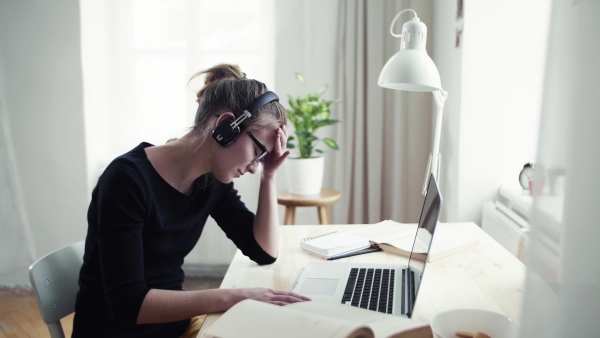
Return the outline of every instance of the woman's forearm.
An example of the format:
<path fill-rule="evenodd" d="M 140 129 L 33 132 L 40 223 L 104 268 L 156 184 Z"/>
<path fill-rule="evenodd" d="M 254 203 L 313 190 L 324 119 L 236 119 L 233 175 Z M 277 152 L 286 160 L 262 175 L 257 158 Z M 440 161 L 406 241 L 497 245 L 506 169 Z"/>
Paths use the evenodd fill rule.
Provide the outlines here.
<path fill-rule="evenodd" d="M 163 323 L 177 321 L 191 318 L 198 315 L 209 313 L 225 311 L 242 299 L 240 295 L 236 295 L 237 289 L 218 289 L 194 291 L 180 291 L 152 289 L 147 294 L 140 309 L 137 320 L 137 324 Z"/>
<path fill-rule="evenodd" d="M 137 324 L 144 324 L 172 322 L 191 318 L 203 314 L 226 311 L 237 303 L 245 299 L 252 299 L 277 305 L 285 305 L 297 302 L 310 300 L 309 298 L 287 291 L 282 291 L 266 288 L 240 288 L 238 289 L 219 289 L 196 291 L 178 291 L 153 289 L 148 292 L 141 306 L 137 319 Z"/>
<path fill-rule="evenodd" d="M 273 257 L 277 257 L 279 246 L 279 219 L 277 207 L 276 186 L 276 179 L 275 175 L 265 175 L 264 172 L 261 176 L 260 189 L 257 210 L 253 229 L 255 238 L 261 247 L 269 254 Z"/>

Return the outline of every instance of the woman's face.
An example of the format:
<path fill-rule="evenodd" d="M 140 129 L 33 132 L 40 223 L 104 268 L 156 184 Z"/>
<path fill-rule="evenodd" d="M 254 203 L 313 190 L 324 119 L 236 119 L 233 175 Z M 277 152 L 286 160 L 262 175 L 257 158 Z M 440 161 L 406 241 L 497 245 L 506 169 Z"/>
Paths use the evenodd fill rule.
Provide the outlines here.
<path fill-rule="evenodd" d="M 255 130 L 251 131 L 243 130 L 240 135 L 230 146 L 219 148 L 212 167 L 212 171 L 215 178 L 224 183 L 230 183 L 234 178 L 238 178 L 247 173 L 254 174 L 262 158 L 272 151 L 274 147 L 276 128 L 268 128 L 270 129 Z"/>

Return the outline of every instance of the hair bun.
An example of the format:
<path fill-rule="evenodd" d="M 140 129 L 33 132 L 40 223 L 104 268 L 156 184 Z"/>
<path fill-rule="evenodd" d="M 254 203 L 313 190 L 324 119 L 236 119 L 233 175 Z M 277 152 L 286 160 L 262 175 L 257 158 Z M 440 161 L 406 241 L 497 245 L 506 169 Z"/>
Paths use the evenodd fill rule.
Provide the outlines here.
<path fill-rule="evenodd" d="M 235 65 L 227 64 L 220 64 L 215 66 L 201 72 L 197 75 L 206 74 L 205 83 L 205 87 L 215 82 L 227 79 L 235 80 L 236 79 L 245 78 L 246 74 L 240 70 L 239 66 Z"/>
<path fill-rule="evenodd" d="M 202 75 L 206 75 L 203 88 L 200 89 L 196 94 L 197 98 L 200 98 L 203 94 L 205 90 L 213 84 L 225 80 L 235 80 L 245 78 L 246 74 L 240 70 L 239 66 L 230 64 L 220 64 L 199 72 L 190 78 L 190 81 L 195 78 Z"/>

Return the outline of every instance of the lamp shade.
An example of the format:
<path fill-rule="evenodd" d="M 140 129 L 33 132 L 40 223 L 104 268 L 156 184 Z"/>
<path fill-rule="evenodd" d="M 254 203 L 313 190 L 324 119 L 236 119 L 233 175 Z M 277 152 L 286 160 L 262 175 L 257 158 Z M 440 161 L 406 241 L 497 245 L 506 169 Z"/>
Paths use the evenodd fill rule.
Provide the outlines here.
<path fill-rule="evenodd" d="M 379 77 L 378 83 L 381 87 L 399 90 L 430 92 L 442 89 L 440 77 L 439 73 L 432 59 L 424 52 L 416 50 L 402 50 L 394 55 L 385 65 L 382 70 Z"/>
<path fill-rule="evenodd" d="M 439 73 L 433 61 L 428 55 L 425 48 L 426 43 L 427 31 L 426 25 L 420 21 L 418 17 L 414 17 L 412 21 L 406 22 L 403 26 L 402 35 L 395 35 L 392 31 L 392 35 L 402 38 L 400 51 L 390 58 L 383 68 L 379 76 L 378 85 L 385 88 L 400 90 L 429 92 L 442 90 L 441 82 Z"/>

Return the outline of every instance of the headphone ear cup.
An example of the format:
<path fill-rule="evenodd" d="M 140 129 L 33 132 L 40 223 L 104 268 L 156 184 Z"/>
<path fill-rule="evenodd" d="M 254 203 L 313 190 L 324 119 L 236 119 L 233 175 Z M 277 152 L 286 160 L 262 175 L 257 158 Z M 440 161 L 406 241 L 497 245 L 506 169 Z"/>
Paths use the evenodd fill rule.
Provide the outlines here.
<path fill-rule="evenodd" d="M 226 147 L 232 144 L 237 138 L 241 132 L 239 126 L 232 127 L 231 124 L 235 121 L 232 119 L 225 119 L 219 123 L 212 133 L 213 137 L 221 146 Z"/>

